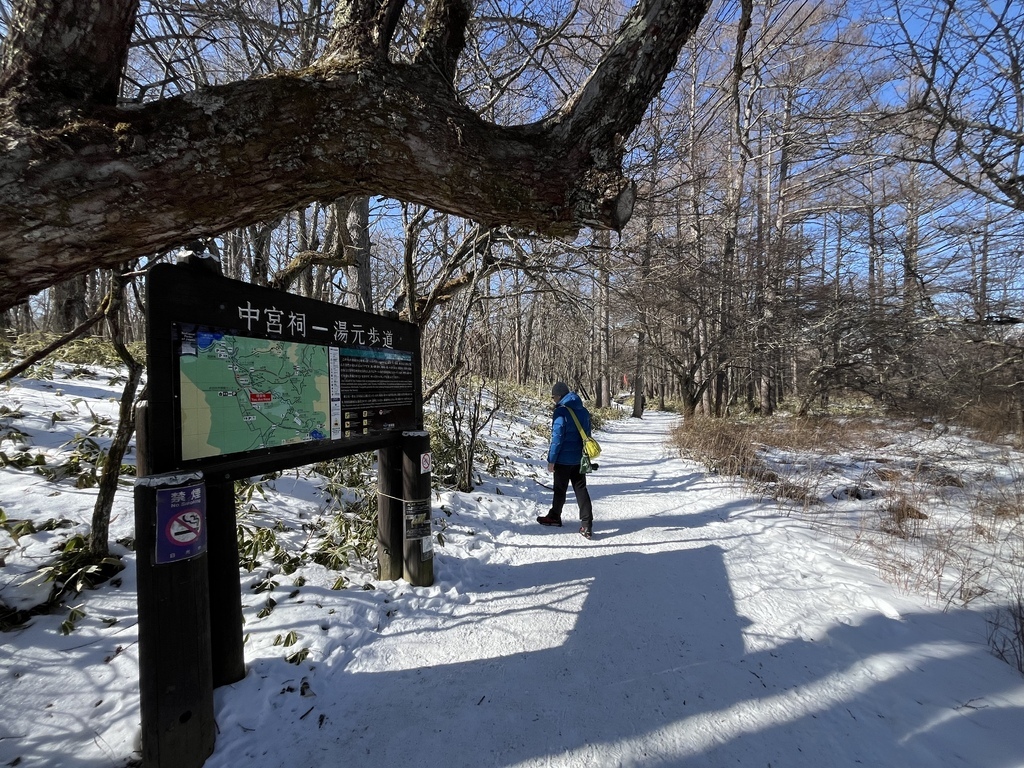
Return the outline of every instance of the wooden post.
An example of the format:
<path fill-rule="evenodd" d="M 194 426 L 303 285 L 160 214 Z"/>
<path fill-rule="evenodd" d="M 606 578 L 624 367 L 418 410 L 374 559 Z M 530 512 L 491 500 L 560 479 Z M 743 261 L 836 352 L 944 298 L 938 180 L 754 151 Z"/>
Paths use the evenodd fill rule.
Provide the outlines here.
<path fill-rule="evenodd" d="M 399 445 L 395 444 L 378 450 L 378 507 L 377 528 L 378 578 L 385 580 L 397 580 L 403 576 L 404 539 L 402 453 Z"/>
<path fill-rule="evenodd" d="M 213 686 L 217 687 L 242 680 L 246 675 L 243 644 L 243 620 L 241 594 L 239 582 L 239 556 L 237 538 L 237 521 L 234 482 L 230 480 L 215 482 L 207 481 L 207 512 L 209 591 Z"/>
<path fill-rule="evenodd" d="M 199 472 L 147 476 L 146 405 L 140 405 L 137 416 L 137 449 L 140 473 L 135 486 L 135 516 L 138 604 L 140 701 L 144 768 L 199 768 L 214 750 L 215 738 L 212 685 L 209 594 L 206 553 L 193 554 L 201 549 L 198 538 L 204 526 L 200 512 L 180 505 L 175 493 L 201 499 L 203 486 Z M 174 517 L 172 503 L 180 506 L 181 519 Z M 182 559 L 166 562 L 169 557 Z"/>
<path fill-rule="evenodd" d="M 431 460 L 429 434 L 423 431 L 403 432 L 402 445 L 402 456 L 404 523 L 403 574 L 406 581 L 416 586 L 429 586 L 433 584 L 433 550 L 431 534 Z"/>

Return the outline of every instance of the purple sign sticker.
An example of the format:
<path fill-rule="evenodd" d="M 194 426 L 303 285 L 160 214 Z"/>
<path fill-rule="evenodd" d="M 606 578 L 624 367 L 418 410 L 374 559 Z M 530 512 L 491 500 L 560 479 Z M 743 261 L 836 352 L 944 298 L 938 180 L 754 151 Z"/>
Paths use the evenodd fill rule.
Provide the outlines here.
<path fill-rule="evenodd" d="M 207 547 L 205 483 L 198 483 L 192 485 L 156 490 L 156 521 L 157 527 L 155 564 L 165 564 L 193 558 L 205 552 Z"/>

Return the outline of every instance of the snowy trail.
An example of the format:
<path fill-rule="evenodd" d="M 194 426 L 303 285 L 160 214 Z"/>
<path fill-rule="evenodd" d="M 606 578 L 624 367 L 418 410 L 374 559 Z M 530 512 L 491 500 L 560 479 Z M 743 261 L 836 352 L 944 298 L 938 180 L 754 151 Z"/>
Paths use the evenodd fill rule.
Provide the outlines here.
<path fill-rule="evenodd" d="M 258 661 L 244 682 L 217 692 L 219 737 L 208 766 L 563 766 L 800 766 L 1024 767 L 1024 680 L 985 649 L 983 620 L 971 612 L 942 613 L 919 600 L 899 596 L 864 565 L 846 559 L 822 534 L 747 497 L 670 455 L 663 445 L 672 417 L 653 414 L 613 424 L 599 436 L 605 451 L 590 484 L 595 503 L 595 538 L 586 542 L 576 531 L 572 493 L 561 529 L 543 529 L 533 519 L 546 510 L 550 492 L 539 485 L 521 486 L 522 494 L 481 498 L 479 506 L 454 505 L 448 547 L 437 549 L 434 587 L 397 589 L 375 635 L 338 643 L 308 676 L 315 697 L 276 696 L 275 686 L 294 691 L 304 670 L 287 679 Z M 258 717 L 251 708 L 256 699 L 268 702 Z M 272 728 L 273 738 L 251 737 Z"/>

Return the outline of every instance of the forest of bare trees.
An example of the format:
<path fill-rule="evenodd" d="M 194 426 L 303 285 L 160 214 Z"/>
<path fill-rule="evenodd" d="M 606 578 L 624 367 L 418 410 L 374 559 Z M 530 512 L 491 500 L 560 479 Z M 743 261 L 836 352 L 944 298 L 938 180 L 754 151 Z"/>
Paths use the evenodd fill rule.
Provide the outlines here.
<path fill-rule="evenodd" d="M 790 0 L 713 2 L 636 131 L 619 139 L 626 177 L 636 181 L 637 195 L 631 221 L 617 234 L 606 223 L 572 237 L 540 237 L 523 222 L 464 218 L 423 204 L 429 189 L 403 202 L 362 185 L 340 195 L 61 281 L 4 311 L 0 323 L 13 334 L 111 333 L 100 321 L 124 285 L 120 327 L 128 341 L 143 337 L 140 274 L 188 247 L 217 253 L 226 275 L 360 308 L 396 312 L 424 327 L 425 386 L 439 393 L 445 381 L 475 376 L 532 386 L 562 378 L 601 405 L 639 390 L 653 403 L 671 401 L 690 414 L 815 412 L 855 396 L 865 403 L 922 415 L 1024 425 L 1024 299 L 1020 273 L 1024 244 L 1024 9 L 1014 3 L 948 0 L 807 3 Z M 309 68 L 333 44 L 340 4 L 325 0 L 157 1 L 140 4 L 118 101 L 133 106 L 199 89 Z M 630 5 L 611 0 L 482 1 L 467 21 L 464 52 L 451 76 L 459 102 L 495 126 L 527 125 L 571 99 L 615 40 Z M 392 57 L 415 59 L 424 14 L 456 3 L 377 3 L 403 12 L 393 26 Z M 0 0 L 0 23 L 9 30 L 17 2 Z M 457 193 L 438 189 L 438 200 L 452 201 Z"/>

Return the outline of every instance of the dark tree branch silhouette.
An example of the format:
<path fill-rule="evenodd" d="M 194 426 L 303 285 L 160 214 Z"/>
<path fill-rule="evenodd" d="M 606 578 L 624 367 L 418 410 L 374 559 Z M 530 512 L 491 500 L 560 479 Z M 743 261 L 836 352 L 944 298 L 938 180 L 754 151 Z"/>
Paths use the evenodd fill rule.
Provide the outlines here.
<path fill-rule="evenodd" d="M 310 67 L 209 87 L 139 105 L 118 105 L 117 98 L 139 0 L 17 0 L 0 73 L 0 233 L 0 311 L 68 277 L 263 220 L 315 201 L 355 194 L 388 196 L 472 219 L 486 227 L 504 225 L 548 235 L 569 236 L 586 226 L 620 230 L 632 215 L 635 187 L 622 171 L 622 148 L 706 11 L 710 0 L 639 0 L 625 19 L 609 49 L 579 90 L 555 111 L 530 125 L 504 126 L 485 121 L 458 99 L 452 84 L 473 7 L 469 0 L 430 0 L 420 33 L 420 50 L 410 63 L 394 62 L 387 56 L 403 3 L 394 0 L 339 0 L 327 52 Z"/>

